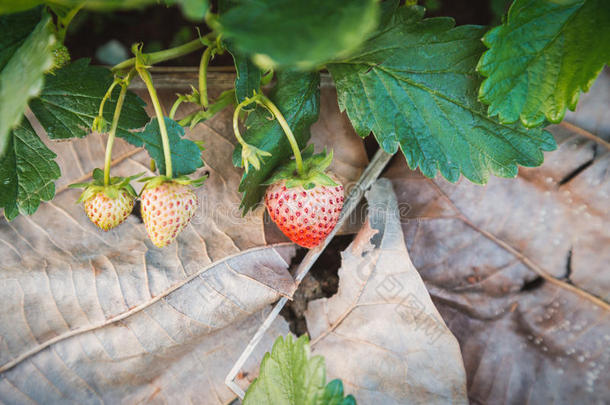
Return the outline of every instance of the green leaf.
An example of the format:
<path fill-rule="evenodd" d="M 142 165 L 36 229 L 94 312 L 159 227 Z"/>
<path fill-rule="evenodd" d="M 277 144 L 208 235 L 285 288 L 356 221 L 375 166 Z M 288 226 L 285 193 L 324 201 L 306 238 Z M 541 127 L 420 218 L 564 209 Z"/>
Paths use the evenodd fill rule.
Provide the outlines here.
<path fill-rule="evenodd" d="M 0 14 L 6 14 L 24 11 L 36 7 L 44 2 L 41 0 L 0 0 Z M 4 35 L 11 35 L 11 33 L 6 31 L 2 31 Z M 2 42 L 1 38 L 0 42 Z"/>
<path fill-rule="evenodd" d="M 243 405 L 276 404 L 307 405 L 318 404 L 324 392 L 325 378 L 325 370 L 324 359 L 320 356 L 311 356 L 307 338 L 305 335 L 294 341 L 290 334 L 285 339 L 280 336 L 275 342 L 271 353 L 266 353 L 261 363 L 259 377 L 254 380 L 248 389 L 243 401 Z"/>
<path fill-rule="evenodd" d="M 203 20 L 209 8 L 208 0 L 166 0 L 166 4 L 173 5 L 175 4 L 180 5 L 184 15 L 188 18 L 195 21 L 199 21 Z"/>
<path fill-rule="evenodd" d="M 603 67 L 610 59 L 610 6 L 607 0 L 566 0 L 560 1 L 538 0 L 518 0 L 511 6 L 505 23 L 487 33 L 482 40 L 489 50 L 483 54 L 477 68 L 480 73 L 488 78 L 482 82 L 478 98 L 489 106 L 488 115 L 498 116 L 501 122 L 515 122 L 520 118 L 522 123 L 529 127 L 540 126 L 546 120 L 555 123 L 561 122 L 567 108 L 575 109 L 580 93 L 588 90 Z"/>
<path fill-rule="evenodd" d="M 171 154 L 173 176 L 187 175 L 195 171 L 204 164 L 201 158 L 201 152 L 196 143 L 190 140 L 182 138 L 185 134 L 184 128 L 174 121 L 169 118 L 165 117 L 165 121 L 169 138 Z M 155 161 L 160 173 L 165 174 L 165 163 L 161 137 L 158 122 L 156 118 L 152 118 L 142 132 L 134 132 L 122 137 L 135 146 L 144 146 L 151 157 Z"/>
<path fill-rule="evenodd" d="M 103 67 L 89 65 L 89 59 L 80 59 L 58 70 L 53 75 L 47 75 L 44 88 L 39 97 L 30 101 L 30 107 L 51 139 L 63 139 L 75 137 L 83 137 L 90 133 L 90 128 L 98 112 L 100 103 L 113 80 L 113 76 L 109 70 Z M 127 138 L 131 130 L 141 128 L 148 122 L 149 118 L 144 109 L 145 103 L 132 92 L 128 92 L 124 103 L 117 130 L 117 136 Z M 113 97 L 106 102 L 104 110 L 104 118 L 111 123 L 120 89 L 117 85 L 113 92 Z"/>
<path fill-rule="evenodd" d="M 253 55 L 257 63 L 265 67 L 276 65 L 283 66 L 296 66 L 303 69 L 312 68 L 338 56 L 346 54 L 357 47 L 376 26 L 378 10 L 377 2 L 373 0 L 353 0 L 346 2 L 322 0 L 243 0 L 220 17 L 223 38 L 233 40 L 237 49 L 245 54 Z"/>
<path fill-rule="evenodd" d="M 237 50 L 232 42 L 224 40 L 223 45 L 232 55 L 236 69 L 235 92 L 237 103 L 242 102 L 246 97 L 251 97 L 255 91 L 259 94 L 262 73 L 258 67 L 254 64 L 248 56 Z M 218 7 L 220 13 L 225 13 L 230 9 L 238 4 L 235 0 L 219 0 Z"/>
<path fill-rule="evenodd" d="M 328 383 L 325 388 L 322 398 L 322 400 L 318 403 L 326 405 L 356 405 L 356 400 L 351 394 L 344 398 L 344 391 L 342 381 L 339 379 L 335 379 Z"/>
<path fill-rule="evenodd" d="M 260 106 L 247 117 L 244 138 L 247 143 L 273 155 L 265 159 L 264 163 L 260 170 L 250 170 L 243 176 L 238 190 L 243 193 L 241 207 L 245 213 L 260 201 L 266 188 L 261 185 L 279 165 L 292 156 L 292 150 L 281 127 L 276 120 L 270 120 L 270 112 Z M 290 126 L 301 149 L 305 146 L 311 135 L 309 129 L 312 124 L 317 121 L 319 112 L 319 87 L 320 79 L 318 73 L 302 73 L 291 71 L 278 72 L 276 86 L 272 91 L 269 96 L 282 113 Z M 238 144 L 233 155 L 233 161 L 236 166 L 240 164 L 241 158 L 241 148 Z"/>
<path fill-rule="evenodd" d="M 254 92 L 260 93 L 261 70 L 250 60 L 250 58 L 233 49 L 229 45 L 229 51 L 233 57 L 236 70 L 235 89 L 236 98 L 238 103 L 244 100 L 245 98 L 253 96 Z"/>
<path fill-rule="evenodd" d="M 12 131 L 12 135 L 9 139 L 9 143 L 6 154 L 0 161 L 0 207 L 4 207 L 4 213 L 8 220 L 13 220 L 19 213 L 30 215 L 36 211 L 41 201 L 47 201 L 53 198 L 55 191 L 54 180 L 60 177 L 60 169 L 54 160 L 56 156 L 39 138 L 25 117 Z"/>
<path fill-rule="evenodd" d="M 53 60 L 51 48 L 55 41 L 51 28 L 52 24 L 50 17 L 46 12 L 41 15 L 41 9 L 34 9 L 27 12 L 4 16 L 0 16 L 0 157 L 4 154 L 9 143 L 10 130 L 21 121 L 22 115 L 29 98 L 37 95 L 42 89 L 44 72 L 51 67 Z"/>
<path fill-rule="evenodd" d="M 419 7 L 402 7 L 357 53 L 340 63 L 327 65 L 337 86 L 339 107 L 346 111 L 357 133 L 364 137 L 372 131 L 383 149 L 390 153 L 402 150 L 411 168 L 419 167 L 425 176 L 434 177 L 438 169 L 444 177 L 453 182 L 457 181 L 461 173 L 475 183 L 485 183 L 490 173 L 504 177 L 517 176 L 517 164 L 535 167 L 543 162 L 542 151 L 553 150 L 556 146 L 551 133 L 538 129 L 527 129 L 518 124 L 502 124 L 487 115 L 485 106 L 478 102 L 476 95 L 481 80 L 473 69 L 484 48 L 479 39 L 483 33 L 483 28 L 475 26 L 462 26 L 454 28 L 454 21 L 449 18 L 422 19 L 424 11 Z"/>

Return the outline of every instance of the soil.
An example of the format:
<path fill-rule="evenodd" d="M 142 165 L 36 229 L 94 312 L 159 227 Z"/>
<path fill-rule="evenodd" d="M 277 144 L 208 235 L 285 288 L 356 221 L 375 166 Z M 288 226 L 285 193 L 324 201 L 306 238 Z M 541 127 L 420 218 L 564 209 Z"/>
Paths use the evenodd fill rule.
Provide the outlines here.
<path fill-rule="evenodd" d="M 303 280 L 295 293 L 292 301 L 289 301 L 279 314 L 289 323 L 290 331 L 299 336 L 308 332 L 304 314 L 307 308 L 308 302 L 319 298 L 330 297 L 337 292 L 339 282 L 338 271 L 341 265 L 341 252 L 346 249 L 353 239 L 353 235 L 343 235 L 339 236 L 335 236 L 328 246 L 315 263 Z M 294 272 L 307 252 L 306 248 L 300 248 L 291 263 L 291 271 Z"/>

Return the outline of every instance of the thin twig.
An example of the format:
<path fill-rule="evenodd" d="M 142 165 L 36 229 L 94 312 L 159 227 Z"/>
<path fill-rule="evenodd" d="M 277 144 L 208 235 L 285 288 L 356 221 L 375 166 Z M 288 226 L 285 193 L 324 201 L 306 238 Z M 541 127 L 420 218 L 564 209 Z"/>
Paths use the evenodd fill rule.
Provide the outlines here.
<path fill-rule="evenodd" d="M 387 153 L 379 149 L 363 173 L 355 186 L 351 191 L 342 210 L 341 215 L 335 227 L 325 240 L 324 243 L 308 252 L 300 264 L 296 272 L 295 279 L 297 287 L 335 235 L 356 207 L 366 191 L 379 176 L 393 155 Z M 225 379 L 225 384 L 236 394 L 242 399 L 246 393 L 233 381 L 242 367 L 262 338 L 288 300 L 288 297 L 282 297 L 276 304 L 250 341 L 228 374 Z"/>
<path fill-rule="evenodd" d="M 574 132 L 603 146 L 610 151 L 610 142 L 606 141 L 600 137 L 582 128 L 571 123 L 566 121 L 562 121 L 559 125 L 563 126 L 569 130 Z"/>

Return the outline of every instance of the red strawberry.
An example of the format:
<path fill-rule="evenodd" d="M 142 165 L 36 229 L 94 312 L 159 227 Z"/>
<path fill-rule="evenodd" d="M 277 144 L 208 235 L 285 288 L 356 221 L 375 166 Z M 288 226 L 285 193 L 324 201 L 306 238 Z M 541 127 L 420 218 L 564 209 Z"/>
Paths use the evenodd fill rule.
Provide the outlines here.
<path fill-rule="evenodd" d="M 339 218 L 344 202 L 344 187 L 338 183 L 334 186 L 316 185 L 312 188 L 306 189 L 302 186 L 288 188 L 285 180 L 281 180 L 272 184 L 267 190 L 265 196 L 265 204 L 270 217 L 288 238 L 299 245 L 308 248 L 313 248 L 322 243 L 335 226 Z"/>
<path fill-rule="evenodd" d="M 118 191 L 118 198 L 110 198 L 104 191 L 100 191 L 84 201 L 84 208 L 87 215 L 94 224 L 103 230 L 107 231 L 121 224 L 131 213 L 135 202 L 135 197 L 126 190 L 123 189 Z"/>
<path fill-rule="evenodd" d="M 147 184 L 141 195 L 141 212 L 145 227 L 150 238 L 154 245 L 160 248 L 166 246 L 175 240 L 177 236 L 187 225 L 194 214 L 198 204 L 198 200 L 194 192 L 185 184 L 173 181 L 154 180 L 161 178 L 157 177 Z"/>

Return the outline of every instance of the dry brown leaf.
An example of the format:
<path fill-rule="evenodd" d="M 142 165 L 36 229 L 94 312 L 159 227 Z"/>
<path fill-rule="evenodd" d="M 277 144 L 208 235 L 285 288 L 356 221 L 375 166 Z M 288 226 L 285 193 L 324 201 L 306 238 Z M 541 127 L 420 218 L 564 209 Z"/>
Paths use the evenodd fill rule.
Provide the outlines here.
<path fill-rule="evenodd" d="M 149 242 L 140 220 L 134 215 L 113 231 L 103 233 L 88 221 L 81 206 L 75 203 L 80 191 L 66 188 L 65 183 L 86 179 L 92 169 L 103 164 L 103 143 L 100 136 L 92 135 L 75 143 L 46 141 L 57 154 L 63 173 L 55 199 L 42 205 L 32 217 L 21 216 L 9 223 L 3 218 L 0 222 L 0 297 L 0 397 L 10 402 L 93 402 L 188 400 L 213 404 L 225 403 L 234 396 L 223 383 L 224 376 L 262 318 L 261 312 L 281 295 L 293 295 L 295 284 L 287 269 L 296 248 L 290 244 L 266 246 L 260 213 L 241 216 L 237 189 L 241 174 L 229 161 L 233 146 L 223 135 L 201 124 L 187 136 L 205 142 L 208 148 L 203 154 L 206 164 L 197 174 L 209 171 L 210 179 L 196 191 L 201 203 L 197 214 L 175 243 L 164 249 L 157 249 Z M 148 170 L 147 152 L 119 142 L 113 175 L 129 175 Z M 287 327 L 279 320 L 275 333 L 286 333 Z M 254 355 L 260 361 L 262 349 Z"/>
<path fill-rule="evenodd" d="M 407 169 L 404 159 L 398 159 L 386 175 L 392 180 L 403 210 L 403 230 L 413 262 L 419 270 L 449 327 L 460 341 L 468 378 L 469 398 L 474 403 L 602 403 L 610 397 L 610 378 L 606 368 L 610 365 L 610 322 L 608 304 L 592 295 L 610 298 L 610 252 L 607 248 L 610 244 L 610 154 L 600 145 L 567 130 L 566 126 L 556 126 L 551 129 L 559 144 L 559 150 L 546 154 L 545 164 L 539 168 L 521 168 L 518 179 L 491 178 L 484 188 L 464 181 L 452 185 L 441 179 L 429 180 Z"/>
<path fill-rule="evenodd" d="M 401 231 L 396 197 L 388 180 L 378 180 L 367 194 L 370 226 L 364 226 L 362 232 L 342 255 L 342 266 L 339 272 L 340 281 L 337 295 L 310 302 L 305 315 L 312 340 L 313 353 L 325 356 L 329 378 L 342 378 L 346 392 L 352 393 L 360 404 L 451 403 L 467 403 L 465 374 L 459 347 L 455 338 L 445 325 L 433 304 L 420 277 L 410 260 Z"/>

